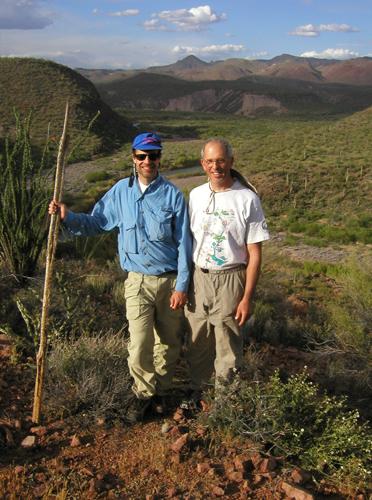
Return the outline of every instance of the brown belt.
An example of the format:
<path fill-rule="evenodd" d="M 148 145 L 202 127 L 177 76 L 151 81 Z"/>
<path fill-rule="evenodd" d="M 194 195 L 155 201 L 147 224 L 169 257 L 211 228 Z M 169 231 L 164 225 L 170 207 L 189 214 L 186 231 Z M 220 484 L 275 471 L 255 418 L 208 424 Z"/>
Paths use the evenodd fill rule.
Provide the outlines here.
<path fill-rule="evenodd" d="M 213 269 L 202 268 L 197 266 L 197 270 L 198 268 L 202 273 L 209 274 L 223 274 L 237 271 L 241 270 L 246 269 L 246 265 L 245 264 L 241 264 L 232 268 L 215 270 Z"/>

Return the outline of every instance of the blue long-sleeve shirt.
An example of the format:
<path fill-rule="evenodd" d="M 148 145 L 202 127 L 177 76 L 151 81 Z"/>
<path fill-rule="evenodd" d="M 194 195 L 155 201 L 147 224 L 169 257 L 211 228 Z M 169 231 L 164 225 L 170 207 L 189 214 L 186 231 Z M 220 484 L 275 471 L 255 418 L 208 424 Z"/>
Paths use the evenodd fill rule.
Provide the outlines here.
<path fill-rule="evenodd" d="M 91 214 L 68 212 L 63 224 L 70 233 L 79 236 L 88 236 L 95 235 L 118 228 L 118 248 L 121 266 L 124 270 L 138 272 L 149 275 L 158 275 L 172 271 L 177 272 L 176 291 L 187 292 L 190 274 L 192 239 L 189 227 L 188 213 L 185 200 L 179 189 L 159 175 L 148 187 L 143 194 L 140 189 L 137 180 L 129 187 L 129 178 L 124 179 L 115 184 L 95 205 Z"/>

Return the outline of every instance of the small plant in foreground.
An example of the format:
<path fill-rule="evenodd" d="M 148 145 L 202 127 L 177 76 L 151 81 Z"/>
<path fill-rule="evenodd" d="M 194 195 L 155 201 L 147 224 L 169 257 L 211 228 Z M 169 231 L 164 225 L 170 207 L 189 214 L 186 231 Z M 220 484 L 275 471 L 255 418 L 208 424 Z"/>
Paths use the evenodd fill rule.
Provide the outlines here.
<path fill-rule="evenodd" d="M 200 418 L 205 419 L 212 435 L 230 434 L 247 437 L 252 441 L 263 446 L 272 453 L 284 455 L 287 459 L 323 476 L 338 486 L 346 486 L 355 490 L 366 487 L 370 478 L 370 470 L 368 465 L 372 451 L 372 435 L 367 425 L 359 422 L 359 415 L 357 411 L 348 411 L 345 400 L 319 394 L 318 387 L 309 380 L 307 374 L 303 373 L 290 377 L 287 383 L 281 381 L 277 372 L 265 383 L 245 381 L 237 378 L 230 384 L 222 387 L 217 394 L 210 413 Z"/>
<path fill-rule="evenodd" d="M 55 343 L 48 359 L 48 373 L 46 379 L 46 404 L 48 413 L 54 415 L 71 415 L 83 412 L 93 417 L 102 416 L 119 417 L 126 407 L 129 399 L 132 395 L 131 388 L 131 379 L 127 363 L 127 343 L 121 334 L 108 333 L 103 335 L 89 336 L 85 334 L 75 341 L 61 341 Z"/>

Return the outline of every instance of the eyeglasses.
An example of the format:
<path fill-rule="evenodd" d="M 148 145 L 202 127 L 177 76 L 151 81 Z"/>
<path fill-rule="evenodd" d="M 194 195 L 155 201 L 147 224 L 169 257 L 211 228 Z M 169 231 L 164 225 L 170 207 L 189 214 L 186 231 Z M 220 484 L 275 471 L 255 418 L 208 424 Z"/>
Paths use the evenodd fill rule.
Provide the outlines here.
<path fill-rule="evenodd" d="M 226 161 L 226 160 L 222 158 L 220 159 L 213 160 L 211 159 L 204 159 L 202 160 L 205 165 L 209 167 L 210 167 L 214 164 L 216 164 L 216 166 L 221 166 L 225 165 Z"/>
<path fill-rule="evenodd" d="M 154 161 L 160 158 L 161 157 L 161 153 L 159 152 L 152 152 L 150 153 L 143 153 L 135 154 L 134 152 L 134 156 L 137 160 L 142 161 L 143 161 L 148 157 L 150 161 Z"/>

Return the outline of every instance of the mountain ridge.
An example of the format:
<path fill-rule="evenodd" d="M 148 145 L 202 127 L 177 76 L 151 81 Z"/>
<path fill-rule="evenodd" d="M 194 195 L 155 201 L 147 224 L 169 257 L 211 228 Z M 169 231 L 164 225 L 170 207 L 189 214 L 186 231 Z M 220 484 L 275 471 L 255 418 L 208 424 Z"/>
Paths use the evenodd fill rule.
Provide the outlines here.
<path fill-rule="evenodd" d="M 277 75 L 290 79 L 309 81 L 317 81 L 321 83 L 341 83 L 361 85 L 372 85 L 372 57 L 360 57 L 346 60 L 326 59 L 307 57 L 293 56 L 289 54 L 283 54 L 270 59 L 252 59 L 232 58 L 210 62 L 206 62 L 191 54 L 171 64 L 133 70 L 100 70 L 77 68 L 79 72 L 96 83 L 101 83 L 112 80 L 114 74 L 123 78 L 132 76 L 139 73 L 149 73 L 168 74 L 182 79 L 194 81 L 211 80 L 232 80 L 251 75 Z"/>

